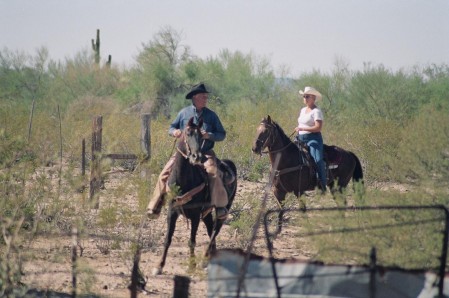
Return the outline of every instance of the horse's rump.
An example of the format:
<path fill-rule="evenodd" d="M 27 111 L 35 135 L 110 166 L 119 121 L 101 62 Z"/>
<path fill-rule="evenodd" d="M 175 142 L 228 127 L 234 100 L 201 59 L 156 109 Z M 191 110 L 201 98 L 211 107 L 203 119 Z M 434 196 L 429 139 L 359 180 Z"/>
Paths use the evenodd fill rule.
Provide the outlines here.
<path fill-rule="evenodd" d="M 324 144 L 324 159 L 327 165 L 330 169 L 338 167 L 341 162 L 343 158 L 343 156 L 347 151 L 337 146 L 333 145 L 328 145 Z"/>

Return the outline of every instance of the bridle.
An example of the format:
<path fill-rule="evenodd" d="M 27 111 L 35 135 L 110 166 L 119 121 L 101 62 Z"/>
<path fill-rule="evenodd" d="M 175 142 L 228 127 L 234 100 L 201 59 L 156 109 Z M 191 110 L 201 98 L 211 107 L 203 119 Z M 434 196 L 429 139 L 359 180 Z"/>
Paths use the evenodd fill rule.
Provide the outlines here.
<path fill-rule="evenodd" d="M 276 133 L 276 138 L 269 144 L 267 144 L 270 139 L 274 133 L 273 134 L 274 125 L 262 122 L 261 121 L 260 125 L 266 127 L 264 128 L 268 131 L 268 135 L 264 141 L 263 142 L 260 138 L 260 134 L 256 141 L 257 144 L 262 144 L 260 148 L 263 149 L 263 148 L 271 146 L 277 138 L 278 133 L 277 135 Z M 261 150 L 261 154 L 264 153 L 268 153 L 266 152 L 262 152 Z"/>
<path fill-rule="evenodd" d="M 176 150 L 186 159 L 190 159 L 188 158 L 192 155 L 190 146 L 189 145 L 186 136 L 185 130 L 184 129 L 182 139 L 183 137 L 184 146 L 186 150 L 184 153 L 180 147 L 181 146 L 176 146 Z M 203 138 L 200 148 L 200 152 L 203 147 L 205 142 L 205 141 Z M 175 141 L 175 146 L 176 144 L 176 139 Z"/>
<path fill-rule="evenodd" d="M 258 144 L 262 143 L 261 149 L 261 153 L 259 154 L 271 154 L 280 152 L 284 150 L 293 143 L 289 142 L 288 144 L 281 148 L 276 150 L 270 150 L 270 147 L 274 144 L 277 139 L 279 135 L 275 125 L 274 125 L 263 121 L 259 124 L 263 126 L 268 130 L 268 135 L 265 141 L 260 140 L 260 136 L 254 141 Z M 268 142 L 273 135 L 275 135 L 273 140 L 269 143 Z M 263 147 L 268 149 L 268 151 L 262 151 Z"/>

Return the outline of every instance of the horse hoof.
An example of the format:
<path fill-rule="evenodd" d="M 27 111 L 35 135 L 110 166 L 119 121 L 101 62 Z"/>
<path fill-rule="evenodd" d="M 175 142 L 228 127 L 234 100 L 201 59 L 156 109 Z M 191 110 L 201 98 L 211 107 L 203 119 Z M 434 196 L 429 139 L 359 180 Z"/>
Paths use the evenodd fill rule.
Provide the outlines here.
<path fill-rule="evenodd" d="M 162 273 L 162 269 L 160 268 L 153 268 L 152 271 L 152 275 L 154 276 L 161 275 Z"/>

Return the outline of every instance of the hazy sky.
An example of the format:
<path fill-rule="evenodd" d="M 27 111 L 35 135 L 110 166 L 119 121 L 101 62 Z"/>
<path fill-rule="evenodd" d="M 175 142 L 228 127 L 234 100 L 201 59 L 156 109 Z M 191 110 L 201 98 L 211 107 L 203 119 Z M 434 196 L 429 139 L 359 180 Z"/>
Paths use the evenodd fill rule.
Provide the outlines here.
<path fill-rule="evenodd" d="M 113 63 L 131 65 L 142 47 L 142 43 L 148 43 L 163 26 L 170 26 L 182 34 L 184 44 L 190 46 L 192 53 L 202 58 L 217 55 L 221 49 L 237 50 L 270 59 L 273 68 L 277 71 L 285 65 L 293 76 L 316 68 L 324 72 L 331 71 L 337 58 L 349 64 L 350 69 L 362 69 L 364 61 L 375 65 L 382 64 L 393 71 L 403 67 L 407 68 L 417 65 L 424 66 L 432 63 L 449 65 L 449 0 L 248 0 L 94 0 L 0 0 L 0 49 L 19 50 L 34 55 L 37 48 L 44 46 L 48 48 L 51 58 L 56 60 L 71 57 L 83 50 L 90 50 L 91 40 L 96 37 L 96 28 L 101 30 L 101 54 L 104 61 L 110 53 Z"/>

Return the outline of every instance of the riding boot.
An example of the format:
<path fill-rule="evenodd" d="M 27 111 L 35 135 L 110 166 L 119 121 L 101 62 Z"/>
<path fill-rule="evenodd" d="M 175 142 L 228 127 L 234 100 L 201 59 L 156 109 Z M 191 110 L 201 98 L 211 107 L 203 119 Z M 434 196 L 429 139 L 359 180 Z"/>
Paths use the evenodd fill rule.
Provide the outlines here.
<path fill-rule="evenodd" d="M 326 185 L 321 182 L 317 183 L 319 184 L 319 189 L 320 187 L 321 193 L 322 195 L 326 193 L 327 187 L 326 189 Z"/>

